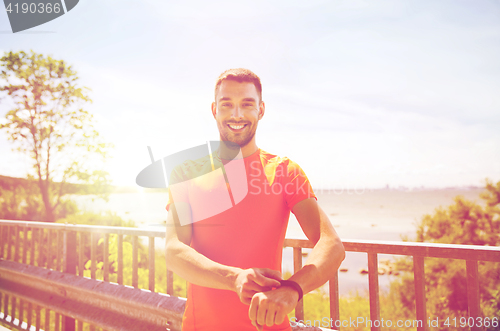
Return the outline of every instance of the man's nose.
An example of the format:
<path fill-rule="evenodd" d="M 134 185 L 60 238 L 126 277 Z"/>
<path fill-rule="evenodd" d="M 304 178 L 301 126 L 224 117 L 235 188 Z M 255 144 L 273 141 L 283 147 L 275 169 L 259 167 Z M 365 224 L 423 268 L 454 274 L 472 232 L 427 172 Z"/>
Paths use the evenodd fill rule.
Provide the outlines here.
<path fill-rule="evenodd" d="M 236 105 L 233 109 L 231 118 L 232 117 L 236 119 L 242 119 L 243 117 L 243 112 L 240 106 Z"/>

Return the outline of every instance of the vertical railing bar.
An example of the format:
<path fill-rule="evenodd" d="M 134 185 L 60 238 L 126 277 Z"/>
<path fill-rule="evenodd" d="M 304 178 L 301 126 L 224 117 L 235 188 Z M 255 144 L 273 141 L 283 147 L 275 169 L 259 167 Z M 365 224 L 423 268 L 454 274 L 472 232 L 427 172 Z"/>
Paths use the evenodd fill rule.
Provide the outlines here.
<path fill-rule="evenodd" d="M 43 268 L 44 267 L 43 262 L 43 247 L 44 229 L 42 228 L 39 229 L 38 255 L 38 266 Z M 39 327 L 39 326 L 40 325 L 36 326 Z"/>
<path fill-rule="evenodd" d="M 149 273 L 149 289 L 152 293 L 153 292 L 155 291 L 155 248 L 154 243 L 155 237 L 149 237 L 149 262 L 148 260 L 149 267 L 148 265 Z"/>
<path fill-rule="evenodd" d="M 6 260 L 10 260 L 11 254 L 11 234 L 10 232 L 11 226 L 7 226 L 6 228 L 7 230 L 6 232 L 7 236 L 6 243 L 7 249 L 6 247 L 7 252 L 6 256 Z"/>
<path fill-rule="evenodd" d="M 62 250 L 63 250 L 62 255 L 62 272 L 68 273 L 67 267 L 68 265 L 67 261 L 68 251 L 68 231 L 63 231 L 63 236 L 62 234 L 63 239 Z"/>
<path fill-rule="evenodd" d="M 17 302 L 17 297 L 13 296 L 12 295 L 11 310 L 11 323 L 14 323 L 15 317 L 16 319 Z"/>
<path fill-rule="evenodd" d="M 97 243 L 95 239 L 96 239 L 96 233 L 92 232 L 91 233 L 90 237 L 91 245 L 91 279 L 95 279 L 96 277 L 96 249 Z"/>
<path fill-rule="evenodd" d="M 52 262 L 53 262 L 52 257 L 52 231 L 49 229 L 47 229 L 47 269 L 51 269 L 53 267 Z M 58 249 L 57 245 L 56 246 L 57 248 L 55 249 Z"/>
<path fill-rule="evenodd" d="M 0 259 L 3 259 L 4 255 L 4 249 L 5 241 L 3 237 L 4 237 L 4 228 L 6 228 L 2 225 L 0 225 Z"/>
<path fill-rule="evenodd" d="M 28 264 L 35 266 L 35 253 L 36 237 L 36 230 L 35 228 L 31 228 L 31 232 L 30 249 L 30 263 Z"/>
<path fill-rule="evenodd" d="M 370 311 L 370 320 L 374 322 L 375 321 L 380 321 L 380 313 L 379 294 L 378 271 L 378 257 L 376 253 L 368 253 L 368 260 L 369 282 L 369 289 Z M 372 323 L 371 328 L 372 331 L 380 331 L 380 324 Z"/>
<path fill-rule="evenodd" d="M 25 225 L 23 228 L 23 234 L 22 257 L 22 263 L 25 264 L 27 263 L 27 256 L 28 238 L 27 240 L 28 234 L 28 227 Z"/>
<path fill-rule="evenodd" d="M 37 305 L 36 306 L 36 331 L 38 331 L 40 330 L 41 318 L 40 313 L 41 315 L 41 307 Z"/>
<path fill-rule="evenodd" d="M 95 326 L 93 324 L 89 324 L 89 330 L 91 331 L 95 331 Z"/>
<path fill-rule="evenodd" d="M 84 274 L 84 237 L 84 233 L 82 232 L 78 232 L 78 275 L 82 277 Z"/>
<path fill-rule="evenodd" d="M 42 316 L 40 316 L 42 313 L 42 307 L 41 307 L 37 305 L 36 308 L 36 331 L 40 331 L 40 327 L 42 323 Z"/>
<path fill-rule="evenodd" d="M 138 236 L 134 235 L 133 237 L 132 235 L 132 246 L 133 250 L 132 255 L 133 253 L 132 260 L 132 285 L 134 288 L 138 288 Z"/>
<path fill-rule="evenodd" d="M 300 247 L 293 247 L 294 270 L 294 274 L 295 273 L 302 269 L 302 248 Z M 295 317 L 299 320 L 304 320 L 304 306 L 303 299 L 301 299 L 297 304 L 295 308 Z"/>
<path fill-rule="evenodd" d="M 55 267 L 57 271 L 61 271 L 61 255 L 62 249 L 59 248 L 62 247 L 61 240 L 61 230 L 56 230 L 56 241 L 57 245 L 56 254 L 56 265 Z"/>
<path fill-rule="evenodd" d="M 83 331 L 83 322 L 79 320 L 77 322 L 77 330 L 79 331 Z"/>
<path fill-rule="evenodd" d="M 19 322 L 19 326 L 23 326 L 22 325 L 24 318 L 24 304 L 25 304 L 23 300 L 21 298 L 19 301 L 19 318 L 18 316 Z"/>
<path fill-rule="evenodd" d="M 103 280 L 107 282 L 109 281 L 109 240 L 110 236 L 107 232 L 104 237 L 103 252 Z"/>
<path fill-rule="evenodd" d="M 47 308 L 45 308 L 45 330 L 50 330 L 50 310 Z"/>
<path fill-rule="evenodd" d="M 14 256 L 13 261 L 16 262 L 20 262 L 18 261 L 20 245 L 19 226 L 17 225 L 14 226 L 15 236 L 15 241 Z"/>
<path fill-rule="evenodd" d="M 5 319 L 9 314 L 9 295 L 4 293 L 3 308 L 3 318 Z"/>
<path fill-rule="evenodd" d="M 60 316 L 61 330 L 63 331 L 67 331 L 72 330 L 70 331 L 75 331 L 75 323 L 74 319 L 67 319 L 67 316 L 61 315 Z M 69 326 L 66 324 L 70 323 L 70 325 Z"/>
<path fill-rule="evenodd" d="M 478 262 L 473 260 L 466 260 L 467 286 L 468 311 L 469 317 L 474 318 L 474 321 L 478 321 L 482 316 L 480 307 L 478 275 Z M 476 325 L 471 326 L 471 331 L 483 330 L 483 328 Z M 473 324 L 479 324 L 478 322 Z"/>
<path fill-rule="evenodd" d="M 27 330 L 30 330 L 32 325 L 32 302 L 28 303 L 27 320 Z"/>
<path fill-rule="evenodd" d="M 57 313 L 55 315 L 55 331 L 59 331 L 60 329 L 60 324 L 61 322 L 60 315 L 61 314 Z"/>
<path fill-rule="evenodd" d="M 117 280 L 118 284 L 123 285 L 123 235 L 119 234 L 117 239 L 117 258 L 118 268 L 117 272 L 118 272 L 117 276 Z"/>
<path fill-rule="evenodd" d="M 425 277 L 424 256 L 413 256 L 414 272 L 415 299 L 416 305 L 417 331 L 423 331 L 427 329 L 426 323 L 428 323 L 427 318 L 426 306 L 425 283 Z"/>
<path fill-rule="evenodd" d="M 340 326 L 337 321 L 340 321 L 339 298 L 338 271 L 337 271 L 329 281 L 329 290 L 330 312 L 330 317 L 332 322 L 331 329 L 340 330 Z"/>

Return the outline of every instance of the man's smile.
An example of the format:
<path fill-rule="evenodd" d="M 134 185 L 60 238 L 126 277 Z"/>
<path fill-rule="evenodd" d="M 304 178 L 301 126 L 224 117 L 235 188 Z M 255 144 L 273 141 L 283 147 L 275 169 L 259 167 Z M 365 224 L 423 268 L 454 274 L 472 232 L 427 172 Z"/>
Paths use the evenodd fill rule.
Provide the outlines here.
<path fill-rule="evenodd" d="M 248 124 L 234 124 L 232 123 L 227 125 L 230 129 L 231 131 L 236 132 L 242 132 L 247 125 Z"/>

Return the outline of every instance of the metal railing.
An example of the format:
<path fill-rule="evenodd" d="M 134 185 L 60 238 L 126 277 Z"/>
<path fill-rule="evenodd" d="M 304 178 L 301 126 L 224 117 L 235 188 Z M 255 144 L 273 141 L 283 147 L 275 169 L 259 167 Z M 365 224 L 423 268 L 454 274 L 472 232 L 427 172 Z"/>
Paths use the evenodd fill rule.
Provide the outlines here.
<path fill-rule="evenodd" d="M 0 258 L 41 268 L 83 276 L 86 262 L 90 261 L 90 279 L 96 279 L 98 255 L 102 254 L 102 281 L 109 282 L 109 251 L 110 235 L 116 235 L 117 244 L 116 265 L 116 285 L 124 285 L 124 273 L 131 277 L 131 288 L 139 289 L 139 237 L 147 238 L 147 253 L 148 287 L 141 290 L 155 291 L 156 275 L 166 274 L 166 294 L 174 295 L 173 274 L 170 270 L 156 270 L 155 261 L 155 238 L 165 238 L 165 231 L 134 228 L 98 226 L 18 221 L 0 220 Z M 416 301 L 416 318 L 423 322 L 417 327 L 418 331 L 427 329 L 424 259 L 428 257 L 435 258 L 459 259 L 466 261 L 469 313 L 469 317 L 481 317 L 478 280 L 478 261 L 500 262 L 500 247 L 495 247 L 398 242 L 347 240 L 343 242 L 346 251 L 368 253 L 368 264 L 370 320 L 380 320 L 379 288 L 378 279 L 378 254 L 405 255 L 413 257 Z M 330 316 L 336 329 L 340 329 L 342 325 L 334 323 L 340 321 L 339 310 L 339 295 L 338 272 L 329 282 Z M 293 247 L 294 272 L 302 268 L 302 248 L 313 248 L 313 243 L 306 240 L 292 239 L 285 239 L 284 247 Z M 132 244 L 132 267 L 125 270 L 123 250 L 125 238 Z M 4 295 L 3 318 L 9 317 L 13 322 L 16 311 L 16 300 L 11 305 L 12 315 L 8 314 L 8 295 Z M 64 316 L 61 323 L 63 330 L 75 330 L 75 323 L 71 316 Z M 304 307 L 301 299 L 295 310 L 296 320 L 304 320 Z M 98 252 L 98 238 L 103 237 L 102 252 Z M 22 320 L 24 304 L 20 303 L 20 317 L 16 320 Z M 40 328 L 40 314 L 36 314 L 36 328 Z M 82 330 L 83 322 L 78 320 L 78 330 Z M 381 330 L 374 323 L 370 330 Z M 90 253 L 84 250 L 90 244 Z M 59 331 L 59 322 L 54 329 Z M 31 325 L 31 317 L 27 324 Z M 477 327 L 472 330 L 481 330 Z"/>

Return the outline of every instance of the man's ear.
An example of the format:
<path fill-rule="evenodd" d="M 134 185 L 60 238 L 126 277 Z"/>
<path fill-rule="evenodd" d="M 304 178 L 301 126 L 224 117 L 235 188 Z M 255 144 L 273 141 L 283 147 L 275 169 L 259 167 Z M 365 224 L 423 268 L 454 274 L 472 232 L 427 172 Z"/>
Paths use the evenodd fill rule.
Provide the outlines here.
<path fill-rule="evenodd" d="M 211 108 L 214 119 L 216 118 L 217 110 L 216 103 L 214 102 L 212 102 Z"/>
<path fill-rule="evenodd" d="M 262 100 L 259 106 L 259 112 L 258 119 L 260 120 L 264 116 L 265 110 L 265 104 Z"/>

